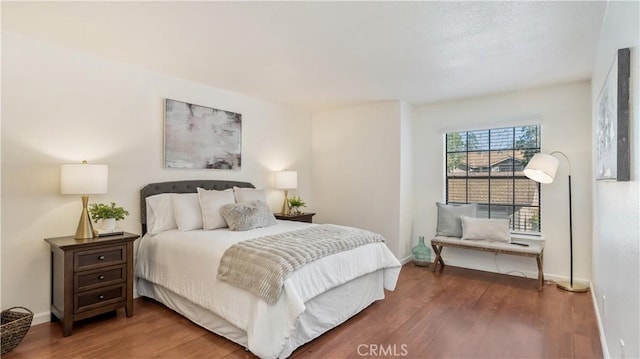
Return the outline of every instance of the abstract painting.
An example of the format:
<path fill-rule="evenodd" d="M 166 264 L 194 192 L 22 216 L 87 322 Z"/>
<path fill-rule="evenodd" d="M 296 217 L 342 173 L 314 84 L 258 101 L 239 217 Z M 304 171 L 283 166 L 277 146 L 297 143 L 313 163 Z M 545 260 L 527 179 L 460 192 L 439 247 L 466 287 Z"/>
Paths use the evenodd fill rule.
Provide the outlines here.
<path fill-rule="evenodd" d="M 629 127 L 629 87 L 630 65 L 630 52 L 629 48 L 618 50 L 604 83 L 596 104 L 596 180 L 609 180 L 626 181 L 630 180 Z"/>
<path fill-rule="evenodd" d="M 239 170 L 241 166 L 242 115 L 238 113 L 202 106 L 174 100 L 165 99 L 165 168 L 194 169 L 208 169 Z"/>

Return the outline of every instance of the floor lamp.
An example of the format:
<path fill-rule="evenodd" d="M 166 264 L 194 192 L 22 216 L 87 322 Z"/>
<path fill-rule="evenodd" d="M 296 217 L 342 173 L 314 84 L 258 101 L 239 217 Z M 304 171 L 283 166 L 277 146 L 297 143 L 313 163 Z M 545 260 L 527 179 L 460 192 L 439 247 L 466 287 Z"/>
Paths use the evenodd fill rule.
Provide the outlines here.
<path fill-rule="evenodd" d="M 560 155 L 567 160 L 569 172 L 568 176 L 569 194 L 569 223 L 570 245 L 570 282 L 562 281 L 557 282 L 557 287 L 561 289 L 573 292 L 588 292 L 588 287 L 581 284 L 574 283 L 573 278 L 573 245 L 572 222 L 572 210 L 571 191 L 572 187 L 571 180 L 571 165 L 568 157 L 563 152 L 555 151 L 549 154 L 537 153 L 529 162 L 523 172 L 529 178 L 537 182 L 544 184 L 553 183 L 559 163 L 557 158 L 553 156 L 555 154 Z"/>

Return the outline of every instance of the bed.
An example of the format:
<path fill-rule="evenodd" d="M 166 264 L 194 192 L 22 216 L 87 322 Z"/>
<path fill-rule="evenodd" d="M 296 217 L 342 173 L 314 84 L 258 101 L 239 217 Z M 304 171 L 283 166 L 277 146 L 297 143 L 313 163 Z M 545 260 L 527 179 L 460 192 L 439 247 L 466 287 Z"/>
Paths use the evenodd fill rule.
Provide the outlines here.
<path fill-rule="evenodd" d="M 255 188 L 249 182 L 204 180 L 155 183 L 145 186 L 141 191 L 141 218 L 143 234 L 138 246 L 135 273 L 137 294 L 158 301 L 199 325 L 244 347 L 261 358 L 286 358 L 298 347 L 339 325 L 378 300 L 384 299 L 384 290 L 394 290 L 400 270 L 400 264 L 384 243 L 371 243 L 325 257 L 300 267 L 285 280 L 281 294 L 273 304 L 246 290 L 216 278 L 222 254 L 232 245 L 251 239 L 303 230 L 318 225 L 291 221 L 276 221 L 275 225 L 243 231 L 232 231 L 228 228 L 209 230 L 198 229 L 189 231 L 170 229 L 155 233 L 147 233 L 147 198 L 158 194 L 173 193 L 179 194 L 196 193 L 197 187 L 220 191 L 231 188 Z"/>

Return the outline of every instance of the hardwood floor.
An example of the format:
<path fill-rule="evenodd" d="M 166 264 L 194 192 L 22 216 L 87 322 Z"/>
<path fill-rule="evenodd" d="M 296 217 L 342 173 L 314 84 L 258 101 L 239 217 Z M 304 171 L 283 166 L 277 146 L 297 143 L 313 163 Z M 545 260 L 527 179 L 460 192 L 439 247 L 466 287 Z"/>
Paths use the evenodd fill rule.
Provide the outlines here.
<path fill-rule="evenodd" d="M 410 263 L 404 266 L 396 290 L 388 293 L 385 300 L 375 303 L 345 323 L 295 351 L 291 358 L 361 358 L 365 357 L 444 358 L 602 358 L 602 354 L 591 295 L 565 292 L 548 283 L 542 292 L 537 292 L 535 280 L 457 268 L 448 266 L 442 273 L 432 273 L 429 268 L 417 267 Z M 155 301 L 138 298 L 135 302 L 135 315 L 128 319 L 123 311 L 77 323 L 71 337 L 63 338 L 60 323 L 46 323 L 32 327 L 22 343 L 10 353 L 3 355 L 5 359 L 38 358 L 255 358 L 240 346 L 201 328 Z"/>

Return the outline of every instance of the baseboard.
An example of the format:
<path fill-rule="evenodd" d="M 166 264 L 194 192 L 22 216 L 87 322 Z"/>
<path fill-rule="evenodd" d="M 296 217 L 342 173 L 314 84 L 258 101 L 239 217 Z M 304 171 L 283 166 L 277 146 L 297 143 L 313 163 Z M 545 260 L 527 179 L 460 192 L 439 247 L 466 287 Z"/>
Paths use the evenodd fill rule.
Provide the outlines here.
<path fill-rule="evenodd" d="M 407 256 L 399 260 L 402 265 L 403 265 L 411 261 L 412 261 L 412 256 L 410 255 L 408 256 Z"/>
<path fill-rule="evenodd" d="M 32 326 L 39 324 L 50 322 L 51 318 L 51 312 L 49 311 L 45 311 L 47 312 L 34 313 L 34 316 L 31 325 Z"/>
<path fill-rule="evenodd" d="M 600 312 L 598 309 L 598 303 L 596 297 L 595 291 L 591 282 L 590 285 L 590 290 L 594 307 L 594 310 L 596 315 L 597 323 L 600 339 L 604 359 L 609 359 L 610 357 L 606 340 L 604 329 L 604 324 L 601 317 Z"/>

